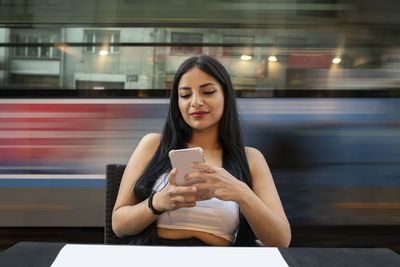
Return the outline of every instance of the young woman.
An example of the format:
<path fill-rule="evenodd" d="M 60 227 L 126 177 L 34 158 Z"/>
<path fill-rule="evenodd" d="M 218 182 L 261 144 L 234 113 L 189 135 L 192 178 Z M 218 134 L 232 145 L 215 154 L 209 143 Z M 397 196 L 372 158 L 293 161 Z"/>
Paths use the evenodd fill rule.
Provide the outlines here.
<path fill-rule="evenodd" d="M 168 115 L 161 135 L 153 133 L 144 136 L 129 160 L 122 180 L 112 216 L 112 229 L 118 237 L 129 237 L 134 244 L 176 245 L 254 246 L 257 239 L 267 246 L 287 247 L 291 239 L 291 231 L 272 177 L 263 155 L 256 148 L 244 147 L 241 136 L 237 109 L 231 80 L 224 67 L 214 59 L 205 55 L 187 59 L 179 68 L 174 79 Z M 171 149 L 200 147 L 204 150 L 205 163 L 192 163 L 192 167 L 201 170 L 187 175 L 186 179 L 197 177 L 202 178 L 202 182 L 187 186 L 178 186 L 174 179 L 179 170 L 172 169 L 168 155 Z"/>

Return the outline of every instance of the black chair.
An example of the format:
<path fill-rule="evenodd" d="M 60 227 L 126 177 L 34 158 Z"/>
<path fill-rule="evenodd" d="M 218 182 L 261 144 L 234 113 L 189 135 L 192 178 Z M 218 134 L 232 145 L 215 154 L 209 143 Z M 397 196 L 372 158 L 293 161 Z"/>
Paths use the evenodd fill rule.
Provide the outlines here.
<path fill-rule="evenodd" d="M 125 244 L 130 241 L 126 238 L 118 238 L 114 233 L 112 229 L 111 223 L 112 213 L 115 203 L 119 188 L 120 184 L 126 165 L 118 164 L 110 164 L 106 166 L 106 195 L 105 216 L 104 239 L 104 244 Z"/>

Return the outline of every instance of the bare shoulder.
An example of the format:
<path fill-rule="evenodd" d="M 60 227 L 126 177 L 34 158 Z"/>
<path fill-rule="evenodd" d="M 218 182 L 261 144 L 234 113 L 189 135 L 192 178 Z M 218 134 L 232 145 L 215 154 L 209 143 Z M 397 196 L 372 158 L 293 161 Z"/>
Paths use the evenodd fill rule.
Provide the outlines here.
<path fill-rule="evenodd" d="M 252 147 L 247 147 L 246 145 L 245 150 L 246 154 L 249 165 L 260 160 L 266 161 L 262 153 L 257 149 Z"/>
<path fill-rule="evenodd" d="M 272 178 L 269 167 L 266 160 L 263 155 L 258 149 L 251 147 L 245 147 L 246 154 L 249 167 L 251 176 L 252 176 L 253 183 L 257 181 L 256 180 L 268 178 Z"/>
<path fill-rule="evenodd" d="M 144 136 L 143 137 L 140 142 L 143 143 L 145 143 L 151 145 L 151 144 L 155 145 L 155 144 L 159 145 L 161 138 L 161 134 L 157 133 L 149 133 Z"/>
<path fill-rule="evenodd" d="M 153 156 L 159 145 L 161 140 L 161 135 L 156 133 L 150 133 L 148 134 L 147 134 L 141 139 L 132 155 L 131 159 L 133 158 L 136 160 L 134 160 L 136 164 L 138 163 L 137 161 L 143 162 L 143 163 L 147 164 L 147 163 L 151 158 Z M 128 164 L 133 161 L 133 160 L 130 160 Z"/>
<path fill-rule="evenodd" d="M 161 134 L 157 133 L 148 133 L 142 138 L 138 145 L 138 147 L 140 146 L 144 146 L 147 148 L 153 148 L 153 149 L 158 147 L 160 143 L 161 139 Z"/>

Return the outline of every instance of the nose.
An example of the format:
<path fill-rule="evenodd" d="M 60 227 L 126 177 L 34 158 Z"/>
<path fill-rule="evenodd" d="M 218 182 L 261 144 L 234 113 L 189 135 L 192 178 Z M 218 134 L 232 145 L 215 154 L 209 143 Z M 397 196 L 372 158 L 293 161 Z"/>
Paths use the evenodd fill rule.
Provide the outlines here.
<path fill-rule="evenodd" d="M 197 93 L 193 93 L 192 98 L 191 105 L 193 108 L 197 108 L 203 105 L 202 95 L 201 97 L 201 95 Z"/>

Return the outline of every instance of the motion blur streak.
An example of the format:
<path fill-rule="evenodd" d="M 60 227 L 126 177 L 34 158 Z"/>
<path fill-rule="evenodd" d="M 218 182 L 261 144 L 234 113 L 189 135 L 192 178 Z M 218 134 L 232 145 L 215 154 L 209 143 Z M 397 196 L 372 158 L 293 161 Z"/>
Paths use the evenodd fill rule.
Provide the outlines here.
<path fill-rule="evenodd" d="M 400 209 L 400 203 L 335 203 L 335 207 L 337 208 L 348 209 Z"/>
<path fill-rule="evenodd" d="M 257 148 L 266 156 L 290 221 L 296 224 L 340 225 L 344 224 L 395 225 L 400 223 L 399 205 L 400 201 L 400 148 L 400 100 L 372 98 L 358 99 L 325 98 L 265 99 L 238 99 L 246 144 Z M 0 190 L 6 205 L 15 205 L 12 194 L 19 196 L 19 190 L 29 190 L 32 199 L 49 195 L 54 190 L 68 199 L 72 193 L 79 206 L 73 204 L 74 212 L 86 206 L 94 214 L 85 216 L 71 216 L 68 211 L 60 211 L 59 218 L 53 225 L 81 225 L 84 221 L 91 225 L 102 225 L 103 205 L 86 203 L 89 193 L 104 195 L 97 190 L 104 190 L 105 166 L 110 163 L 125 163 L 142 136 L 149 132 L 161 132 L 168 107 L 168 101 L 159 99 L 131 102 L 102 99 L 100 103 L 94 103 L 90 100 L 47 100 L 42 103 L 38 100 L 24 103 L 0 104 Z M 31 208 L 31 219 L 21 221 L 27 225 L 49 224 L 46 218 L 33 215 L 35 208 Z M 17 216 L 2 216 L 4 225 L 15 225 Z M 56 196 L 50 196 L 36 205 L 48 205 L 57 200 Z M 48 114 L 43 117 L 28 116 L 35 113 Z M 11 208 L 2 208 L 1 212 L 7 214 Z M 18 117 L 14 113 L 28 115 Z M 59 205 L 68 205 L 62 201 Z"/>

